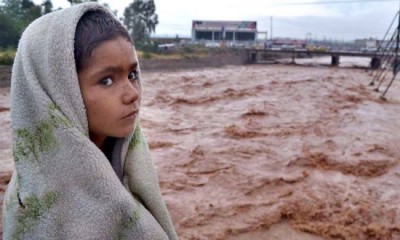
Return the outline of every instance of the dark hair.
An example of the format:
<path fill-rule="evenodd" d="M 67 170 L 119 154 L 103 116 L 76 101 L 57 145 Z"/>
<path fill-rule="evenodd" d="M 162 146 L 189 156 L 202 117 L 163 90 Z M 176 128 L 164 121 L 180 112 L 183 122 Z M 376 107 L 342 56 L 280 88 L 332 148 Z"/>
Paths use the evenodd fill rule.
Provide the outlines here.
<path fill-rule="evenodd" d="M 74 51 L 74 55 L 76 66 L 77 71 L 81 70 L 84 65 L 85 60 L 89 59 L 91 54 L 94 49 L 102 43 L 120 36 L 133 43 L 127 31 L 119 21 L 110 14 L 106 12 L 101 10 L 96 11 L 89 11 L 84 14 L 80 19 L 77 25 L 75 36 Z"/>

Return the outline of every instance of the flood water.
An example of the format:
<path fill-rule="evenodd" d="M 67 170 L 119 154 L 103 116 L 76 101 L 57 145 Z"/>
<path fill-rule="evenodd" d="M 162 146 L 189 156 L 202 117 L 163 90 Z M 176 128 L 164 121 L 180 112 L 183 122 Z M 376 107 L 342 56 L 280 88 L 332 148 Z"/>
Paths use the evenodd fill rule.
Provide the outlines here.
<path fill-rule="evenodd" d="M 373 77 L 364 69 L 274 64 L 264 65 L 232 66 L 179 71 L 143 73 L 143 103 L 141 113 L 141 122 L 159 173 L 161 189 L 180 239 L 328 239 L 332 238 L 353 239 L 400 239 L 400 120 L 400 81 L 395 82 L 387 95 L 387 102 L 379 99 L 380 94 L 367 85 Z M 0 180 L 8 178 L 13 166 L 12 162 L 8 87 L 0 89 Z M 6 190 L 3 184 L 0 191 Z"/>

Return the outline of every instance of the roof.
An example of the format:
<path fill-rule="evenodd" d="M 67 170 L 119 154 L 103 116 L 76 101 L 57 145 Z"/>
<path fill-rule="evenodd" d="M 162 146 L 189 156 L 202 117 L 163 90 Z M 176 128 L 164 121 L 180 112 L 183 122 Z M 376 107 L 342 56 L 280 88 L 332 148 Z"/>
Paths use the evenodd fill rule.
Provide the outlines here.
<path fill-rule="evenodd" d="M 192 28 L 195 30 L 211 30 L 222 31 L 222 30 L 229 31 L 227 30 L 236 31 L 247 31 L 256 32 L 257 30 L 257 22 L 255 21 L 211 21 L 197 20 L 193 20 L 192 23 Z"/>

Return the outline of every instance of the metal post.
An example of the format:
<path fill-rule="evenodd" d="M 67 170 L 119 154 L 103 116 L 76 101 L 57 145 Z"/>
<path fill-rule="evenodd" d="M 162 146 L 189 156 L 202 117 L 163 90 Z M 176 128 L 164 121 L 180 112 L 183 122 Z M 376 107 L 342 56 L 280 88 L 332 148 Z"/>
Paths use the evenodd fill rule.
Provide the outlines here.
<path fill-rule="evenodd" d="M 397 32 L 396 44 L 395 55 L 394 66 L 393 73 L 393 77 L 381 97 L 381 99 L 385 100 L 385 95 L 395 79 L 399 70 L 399 56 L 398 56 L 400 40 L 400 14 L 399 14 Z M 399 1 L 399 11 L 400 13 L 400 0 Z"/>
<path fill-rule="evenodd" d="M 394 75 L 397 75 L 398 71 L 398 63 L 399 65 L 398 56 L 399 47 L 400 37 L 400 13 L 398 19 L 397 36 L 396 41 L 395 58 L 395 64 Z M 400 11 L 400 0 L 399 1 L 399 13 Z"/>
<path fill-rule="evenodd" d="M 273 18 L 271 15 L 270 20 L 270 29 L 271 43 L 272 45 L 273 35 Z"/>
<path fill-rule="evenodd" d="M 400 13 L 398 19 L 397 36 L 396 42 L 395 57 L 395 64 L 394 75 L 397 75 L 399 69 L 398 68 L 399 61 L 398 56 L 399 47 L 400 37 Z M 399 1 L 399 13 L 400 11 L 400 0 Z"/>

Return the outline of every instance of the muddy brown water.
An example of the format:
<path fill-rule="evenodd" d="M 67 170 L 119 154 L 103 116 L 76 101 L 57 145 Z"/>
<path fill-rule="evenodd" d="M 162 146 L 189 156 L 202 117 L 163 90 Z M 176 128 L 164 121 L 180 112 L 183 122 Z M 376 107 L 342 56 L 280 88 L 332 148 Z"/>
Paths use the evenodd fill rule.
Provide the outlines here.
<path fill-rule="evenodd" d="M 398 119 L 400 112 L 400 83 L 395 83 L 387 96 L 388 101 L 379 100 L 379 95 L 368 86 L 371 77 L 365 70 L 344 68 L 291 66 L 283 65 L 255 65 L 251 66 L 231 66 L 162 72 L 143 72 L 143 104 L 141 112 L 141 121 L 159 173 L 161 189 L 180 239 L 400 239 L 400 169 L 399 165 L 400 147 L 400 123 Z M 12 164 L 9 101 L 9 88 L 0 88 L 0 185 L 0 192 L 4 191 L 12 169 Z"/>

